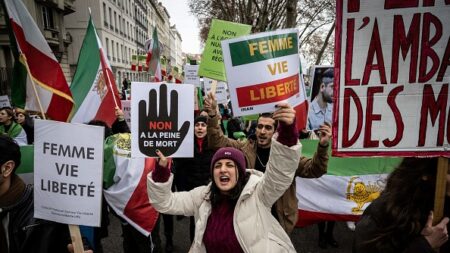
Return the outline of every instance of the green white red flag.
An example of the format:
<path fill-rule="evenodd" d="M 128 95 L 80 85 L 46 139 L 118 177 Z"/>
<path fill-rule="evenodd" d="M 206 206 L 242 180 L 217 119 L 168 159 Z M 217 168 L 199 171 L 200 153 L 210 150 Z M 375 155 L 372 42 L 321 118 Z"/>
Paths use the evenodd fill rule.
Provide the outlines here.
<path fill-rule="evenodd" d="M 44 113 L 53 120 L 62 121 L 67 121 L 70 117 L 71 112 L 73 108 L 73 102 L 72 95 L 60 65 L 44 37 L 22 1 L 12 0 L 5 0 L 4 4 L 9 21 L 9 25 L 12 31 L 11 42 L 12 47 L 18 50 L 13 50 L 16 59 L 14 73 L 14 77 L 12 86 L 12 101 L 14 105 L 30 111 L 39 111 Z"/>
<path fill-rule="evenodd" d="M 76 111 L 71 121 L 77 123 L 86 123 L 93 119 L 103 121 L 110 126 L 116 120 L 115 111 L 115 106 L 121 107 L 121 103 L 116 83 L 108 60 L 105 55 L 94 25 L 91 18 L 90 18 L 78 60 L 77 67 L 71 87 L 71 89 L 75 103 Z"/>
<path fill-rule="evenodd" d="M 161 63 L 160 60 L 161 49 L 158 38 L 157 30 L 156 26 L 153 32 L 152 39 L 149 45 L 147 54 L 147 58 L 146 62 L 148 67 L 148 71 L 149 71 L 151 75 L 155 77 L 155 82 L 159 82 L 162 81 Z"/>
<path fill-rule="evenodd" d="M 330 156 L 327 174 L 319 178 L 311 179 L 296 177 L 296 193 L 298 200 L 298 219 L 297 226 L 301 227 L 322 221 L 357 221 L 370 203 L 380 195 L 380 193 L 384 188 L 386 179 L 389 174 L 400 163 L 401 158 L 376 157 L 370 158 L 344 158 L 332 157 Z M 318 140 L 302 140 L 302 155 L 308 157 L 312 157 L 317 148 Z"/>
<path fill-rule="evenodd" d="M 153 169 L 155 160 L 154 158 L 131 158 L 131 139 L 129 133 L 111 135 L 106 141 L 104 154 L 105 158 L 104 169 L 104 195 L 106 200 L 115 213 L 125 220 L 144 235 L 148 236 L 153 229 L 158 218 L 159 214 L 150 204 L 147 192 L 147 174 Z"/>

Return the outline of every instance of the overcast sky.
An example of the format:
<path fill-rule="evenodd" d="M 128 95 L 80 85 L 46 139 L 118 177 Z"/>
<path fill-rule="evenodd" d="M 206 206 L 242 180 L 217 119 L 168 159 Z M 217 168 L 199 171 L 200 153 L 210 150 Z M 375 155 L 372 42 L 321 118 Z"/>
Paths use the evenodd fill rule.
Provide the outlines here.
<path fill-rule="evenodd" d="M 195 17 L 189 13 L 189 8 L 187 4 L 187 0 L 160 0 L 165 7 L 168 11 L 170 16 L 170 23 L 171 25 L 175 24 L 177 29 L 180 34 L 182 38 L 182 51 L 186 53 L 192 53 L 197 54 L 201 53 L 200 50 L 200 44 L 198 23 Z"/>

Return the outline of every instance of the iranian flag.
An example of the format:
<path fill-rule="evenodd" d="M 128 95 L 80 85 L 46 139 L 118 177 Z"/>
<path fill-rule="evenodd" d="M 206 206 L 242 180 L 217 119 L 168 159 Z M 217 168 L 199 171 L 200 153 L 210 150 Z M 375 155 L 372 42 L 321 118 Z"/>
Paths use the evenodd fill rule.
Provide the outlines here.
<path fill-rule="evenodd" d="M 105 141 L 104 162 L 104 195 L 106 200 L 115 213 L 125 220 L 144 235 L 148 236 L 155 226 L 159 213 L 150 205 L 147 190 L 147 174 L 154 168 L 155 158 L 131 158 L 131 139 L 129 133 L 112 135 Z"/>
<path fill-rule="evenodd" d="M 155 27 L 153 32 L 152 39 L 146 43 L 147 53 L 147 57 L 146 61 L 150 74 L 155 77 L 155 82 L 159 82 L 162 81 L 161 65 L 160 60 L 161 49 L 158 38 L 157 32 L 157 28 Z"/>
<path fill-rule="evenodd" d="M 12 84 L 12 103 L 16 106 L 23 108 L 30 111 L 39 111 L 44 113 L 54 120 L 62 121 L 66 122 L 69 118 L 73 107 L 73 102 L 72 95 L 62 70 L 50 47 L 22 1 L 18 0 L 5 0 L 4 5 L 9 21 L 11 47 L 16 60 L 15 63 Z"/>
<path fill-rule="evenodd" d="M 78 60 L 77 69 L 72 82 L 71 89 L 74 99 L 76 108 L 76 112 L 71 121 L 77 123 L 86 123 L 93 119 L 103 121 L 110 126 L 116 120 L 115 111 L 115 106 L 122 108 L 118 91 L 110 65 L 106 57 L 102 47 L 94 25 L 90 17 L 87 29 Z"/>
<path fill-rule="evenodd" d="M 301 227 L 322 221 L 357 221 L 367 206 L 380 195 L 380 193 L 384 188 L 386 179 L 388 175 L 400 162 L 402 158 L 388 158 L 384 157 L 364 158 L 343 158 L 331 157 L 330 151 L 330 159 L 328 163 L 328 173 L 317 179 L 296 178 L 296 189 L 298 201 L 298 213 L 299 217 L 297 225 Z M 302 140 L 302 155 L 308 157 L 312 157 L 318 145 L 318 141 L 314 140 Z"/>

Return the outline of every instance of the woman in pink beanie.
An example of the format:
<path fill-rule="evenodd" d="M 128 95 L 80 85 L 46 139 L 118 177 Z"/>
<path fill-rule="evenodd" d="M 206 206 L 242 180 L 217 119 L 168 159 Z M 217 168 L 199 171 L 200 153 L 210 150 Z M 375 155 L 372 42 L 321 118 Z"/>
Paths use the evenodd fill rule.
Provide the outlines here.
<path fill-rule="evenodd" d="M 270 156 L 265 173 L 246 168 L 244 153 L 234 148 L 221 148 L 214 155 L 211 162 L 211 172 L 212 182 L 206 186 L 201 186 L 187 192 L 171 192 L 173 177 L 170 173 L 168 159 L 158 150 L 159 161 L 154 171 L 148 175 L 147 180 L 148 196 L 153 207 L 160 212 L 176 215 L 194 216 L 196 224 L 194 240 L 189 252 L 296 252 L 289 237 L 271 213 L 271 208 L 274 203 L 284 192 L 292 182 L 301 154 L 301 146 L 298 142 L 298 133 L 295 123 L 295 111 L 287 103 L 280 103 L 272 117 L 279 121 L 278 134 L 272 142 Z"/>

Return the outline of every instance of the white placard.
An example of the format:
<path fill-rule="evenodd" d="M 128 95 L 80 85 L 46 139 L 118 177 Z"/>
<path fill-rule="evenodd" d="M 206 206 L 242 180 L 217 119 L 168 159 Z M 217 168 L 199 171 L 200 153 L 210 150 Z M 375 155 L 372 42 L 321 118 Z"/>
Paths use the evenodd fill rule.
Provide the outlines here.
<path fill-rule="evenodd" d="M 11 105 L 9 99 L 7 95 L 4 95 L 0 96 L 0 108 L 5 107 L 11 107 Z"/>
<path fill-rule="evenodd" d="M 128 125 L 129 126 L 131 126 L 131 101 L 129 100 L 121 100 L 122 108 L 122 110 L 124 114 L 124 118 Z"/>
<path fill-rule="evenodd" d="M 299 75 L 300 65 L 300 59 L 298 53 L 298 31 L 295 29 L 287 29 L 271 32 L 265 32 L 221 41 L 229 89 L 233 110 L 235 116 L 251 115 L 259 113 L 276 111 L 275 105 L 281 102 L 286 102 L 294 107 L 306 101 L 306 96 L 303 82 Z"/>
<path fill-rule="evenodd" d="M 101 207 L 103 160 L 104 127 L 79 124 L 74 124 L 45 120 L 35 120 L 34 168 L 34 217 L 68 224 L 92 226 L 100 227 Z"/>
<path fill-rule="evenodd" d="M 218 104 L 227 104 L 228 100 L 228 87 L 226 83 L 227 82 L 223 82 L 219 81 L 217 83 L 215 95 L 216 99 Z M 203 78 L 204 82 L 204 88 L 205 94 L 207 94 L 211 91 L 211 87 L 212 83 L 214 80 L 207 78 Z"/>
<path fill-rule="evenodd" d="M 198 73 L 199 65 L 184 65 L 184 75 L 185 75 L 184 79 L 184 83 L 191 84 L 195 85 L 196 87 L 200 87 L 200 78 L 198 75 Z"/>
<path fill-rule="evenodd" d="M 361 1 L 338 0 L 337 7 L 335 69 L 335 99 L 333 127 L 333 155 L 341 156 L 450 156 L 449 148 L 450 136 L 450 98 L 449 94 L 450 72 L 449 62 L 450 54 L 450 4 L 446 1 L 405 1 L 391 0 L 379 1 L 365 0 Z"/>
<path fill-rule="evenodd" d="M 165 156 L 178 157 L 193 157 L 193 143 L 194 91 L 194 86 L 190 84 L 175 84 L 155 83 L 133 82 L 132 87 L 131 113 L 132 153 L 132 157 L 157 157 L 155 149 L 159 149 Z"/>

